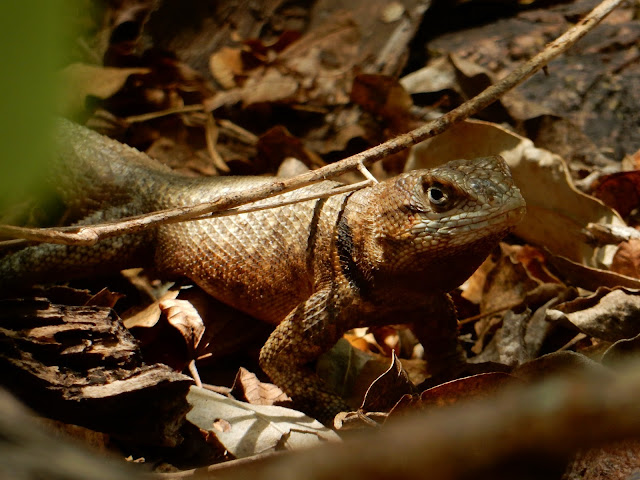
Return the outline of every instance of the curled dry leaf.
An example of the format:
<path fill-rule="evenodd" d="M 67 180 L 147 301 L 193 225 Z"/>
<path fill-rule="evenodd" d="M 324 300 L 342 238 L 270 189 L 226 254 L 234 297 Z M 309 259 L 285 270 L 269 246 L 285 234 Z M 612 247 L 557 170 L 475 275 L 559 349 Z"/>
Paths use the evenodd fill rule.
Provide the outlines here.
<path fill-rule="evenodd" d="M 450 60 L 447 56 L 440 56 L 429 62 L 428 65 L 407 75 L 400 80 L 401 85 L 405 88 L 408 93 L 413 94 L 425 92 L 436 92 L 448 89 L 454 89 L 457 84 L 456 73 Z"/>
<path fill-rule="evenodd" d="M 187 415 L 187 420 L 201 429 L 212 434 L 238 459 L 277 450 L 293 450 L 308 447 L 328 440 L 339 441 L 338 435 L 318 422 L 298 411 L 276 406 L 252 405 L 228 398 L 220 394 L 193 386 L 186 398 L 193 408 Z"/>
<path fill-rule="evenodd" d="M 213 78 L 225 89 L 230 89 L 237 86 L 235 76 L 243 73 L 243 66 L 241 56 L 241 50 L 227 47 L 223 47 L 218 51 L 211 55 L 209 66 Z"/>
<path fill-rule="evenodd" d="M 366 111 L 374 115 L 386 119 L 396 131 L 405 131 L 410 130 L 409 122 L 411 118 L 410 110 L 413 105 L 411 97 L 397 80 L 389 76 L 382 75 L 360 74 L 355 77 L 350 96 L 352 101 L 360 106 Z"/>
<path fill-rule="evenodd" d="M 603 480 L 615 478 L 630 480 L 640 480 L 640 441 L 636 439 L 630 439 L 587 450 L 580 451 L 569 465 L 562 478 L 568 480 Z"/>
<path fill-rule="evenodd" d="M 599 363 L 582 354 L 570 351 L 559 351 L 543 355 L 520 366 L 513 370 L 512 374 L 518 378 L 527 382 L 540 381 L 548 378 L 554 375 L 563 374 L 574 376 L 578 373 L 587 374 L 595 378 L 599 378 L 604 381 L 611 380 L 614 376 L 613 372 Z"/>
<path fill-rule="evenodd" d="M 473 325 L 478 338 L 471 351 L 477 354 L 473 362 L 498 362 L 510 365 L 516 365 L 530 359 L 538 351 L 541 343 L 549 332 L 548 325 L 543 321 L 539 321 L 539 316 L 532 317 L 530 311 L 522 315 L 515 314 L 511 311 L 503 312 L 525 304 L 534 309 L 548 302 L 552 302 L 568 288 L 547 270 L 543 253 L 531 246 L 513 246 L 502 243 L 500 247 L 500 256 L 495 255 L 489 260 L 475 273 L 467 284 L 472 286 L 471 291 L 464 291 L 463 296 L 472 295 L 478 302 L 482 313 L 487 314 Z"/>
<path fill-rule="evenodd" d="M 487 276 L 482 299 L 480 306 L 481 312 L 493 311 L 520 304 L 524 301 L 528 293 L 544 282 L 533 277 L 530 272 L 525 268 L 525 264 L 519 260 L 518 255 L 522 251 L 522 247 L 512 246 L 503 243 L 499 246 L 502 254 Z"/>
<path fill-rule="evenodd" d="M 205 325 L 200 315 L 192 303 L 188 300 L 176 299 L 180 290 L 170 290 L 161 298 L 144 309 L 125 318 L 123 322 L 126 328 L 130 329 L 141 342 L 147 359 L 164 363 L 180 370 L 186 366 L 195 356 L 205 331 Z"/>
<path fill-rule="evenodd" d="M 243 88 L 243 103 L 245 107 L 254 104 L 265 103 L 292 102 L 297 99 L 297 94 L 300 83 L 292 77 L 284 74 L 274 67 L 268 67 L 255 70 L 247 80 Z"/>
<path fill-rule="evenodd" d="M 495 372 L 475 375 L 451 381 L 426 390 L 419 395 L 414 396 L 406 395 L 401 399 L 389 413 L 389 417 L 402 415 L 415 410 L 452 405 L 461 401 L 473 398 L 488 398 L 506 386 L 520 381 L 507 373 Z"/>
<path fill-rule="evenodd" d="M 316 154 L 305 146 L 304 142 L 289 132 L 285 127 L 279 125 L 271 128 L 261 135 L 257 142 L 257 146 L 259 157 L 265 164 L 265 169 L 269 169 L 274 171 L 279 168 L 284 160 L 288 157 L 294 157 L 303 163 L 308 168 L 315 168 L 326 165 L 322 159 Z"/>
<path fill-rule="evenodd" d="M 122 88 L 131 74 L 143 74 L 151 72 L 146 68 L 126 68 L 104 67 L 79 63 L 75 63 L 64 68 L 60 73 L 62 80 L 59 84 L 65 87 L 61 95 L 59 104 L 61 109 L 60 114 L 71 117 L 83 111 L 85 107 L 86 96 L 92 96 L 104 99 L 112 96 Z"/>
<path fill-rule="evenodd" d="M 365 395 L 361 408 L 365 411 L 375 412 L 388 411 L 396 404 L 403 395 L 411 394 L 415 391 L 415 387 L 404 370 L 401 363 L 393 352 L 391 364 L 387 370 L 371 384 Z"/>
<path fill-rule="evenodd" d="M 502 326 L 493 337 L 496 345 L 497 357 L 494 361 L 510 366 L 517 366 L 533 358 L 532 352 L 530 352 L 525 341 L 525 337 L 529 321 L 531 317 L 531 311 L 527 309 L 524 313 L 517 314 L 512 311 L 508 311 L 504 316 Z"/>
<path fill-rule="evenodd" d="M 148 328 L 152 327 L 157 324 L 161 314 L 160 302 L 165 300 L 174 299 L 178 296 L 179 292 L 178 290 L 170 290 L 162 296 L 162 298 L 143 309 L 130 315 L 123 315 L 123 323 L 127 329 L 132 329 L 137 327 Z"/>
<path fill-rule="evenodd" d="M 604 287 L 598 289 L 593 295 L 567 302 L 547 312 L 549 319 L 567 321 L 586 334 L 601 339 L 614 342 L 623 339 L 630 339 L 640 334 L 640 292 L 631 289 L 619 288 L 612 290 Z"/>
<path fill-rule="evenodd" d="M 573 186 L 564 163 L 561 158 L 545 150 L 536 148 L 532 141 L 490 123 L 477 121 L 467 121 L 456 125 L 437 137 L 425 141 L 413 148 L 406 169 L 429 168 L 456 158 L 472 158 L 500 154 L 508 162 L 515 180 L 527 203 L 527 216 L 515 229 L 515 234 L 531 244 L 545 246 L 554 253 L 589 266 L 610 265 L 615 250 L 614 246 L 594 247 L 588 243 L 582 229 L 590 222 L 624 226 L 622 219 L 611 209 L 596 199 L 582 193 Z"/>
<path fill-rule="evenodd" d="M 603 365 L 610 366 L 617 366 L 623 362 L 637 359 L 640 354 L 640 334 L 632 338 L 619 340 L 609 347 L 604 353 L 601 360 Z"/>
<path fill-rule="evenodd" d="M 319 357 L 316 368 L 317 372 L 331 389 L 337 392 L 346 399 L 349 405 L 356 406 L 361 404 L 365 393 L 373 381 L 388 369 L 389 361 L 388 357 L 365 352 L 353 347 L 345 338 L 339 340 L 333 348 Z"/>
<path fill-rule="evenodd" d="M 612 271 L 626 276 L 640 279 L 640 239 L 631 239 L 620 244 L 612 262 L 611 269 Z"/>
<path fill-rule="evenodd" d="M 159 302 L 159 307 L 167 319 L 168 323 L 179 331 L 187 347 L 189 355 L 193 355 L 197 349 L 205 329 L 204 323 L 198 312 L 192 304 L 188 300 L 170 299 L 166 299 Z"/>
<path fill-rule="evenodd" d="M 290 400 L 290 399 L 280 388 L 273 384 L 261 382 L 257 376 L 243 367 L 241 367 L 238 372 L 235 379 L 230 393 L 236 398 L 254 405 L 272 405 Z"/>
<path fill-rule="evenodd" d="M 607 205 L 616 210 L 621 216 L 625 218 L 635 209 L 640 205 L 640 171 L 621 172 L 600 177 L 592 187 L 593 195 L 601 200 Z"/>
<path fill-rule="evenodd" d="M 495 255 L 488 258 L 483 263 L 465 283 L 462 287 L 462 296 L 473 303 L 480 304 L 483 312 L 492 311 L 515 306 L 525 300 L 529 301 L 533 299 L 535 303 L 540 304 L 545 302 L 565 288 L 562 282 L 549 270 L 544 253 L 540 249 L 527 245 L 522 246 L 500 243 L 500 257 Z"/>
<path fill-rule="evenodd" d="M 553 255 L 547 251 L 547 260 L 557 271 L 562 272 L 562 276 L 568 283 L 593 291 L 597 290 L 601 286 L 612 288 L 619 287 L 624 287 L 640 289 L 640 280 L 611 271 L 586 266 L 562 256 Z"/>

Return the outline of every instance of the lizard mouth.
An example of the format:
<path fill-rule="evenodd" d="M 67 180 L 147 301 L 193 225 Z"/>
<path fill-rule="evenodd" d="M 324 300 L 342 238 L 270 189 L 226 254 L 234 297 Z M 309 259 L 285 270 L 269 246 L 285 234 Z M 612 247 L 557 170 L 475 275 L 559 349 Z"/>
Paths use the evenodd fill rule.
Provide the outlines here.
<path fill-rule="evenodd" d="M 513 208 L 505 213 L 504 214 L 508 223 L 511 225 L 515 225 L 521 221 L 524 217 L 526 213 L 526 206 L 522 205 Z"/>
<path fill-rule="evenodd" d="M 514 205 L 507 210 L 502 210 L 500 211 L 485 217 L 469 218 L 467 222 L 460 222 L 457 226 L 462 227 L 468 226 L 470 231 L 480 228 L 493 226 L 503 224 L 505 229 L 512 227 L 519 223 L 524 217 L 526 213 L 526 206 L 521 202 L 513 201 Z"/>
<path fill-rule="evenodd" d="M 433 222 L 429 220 L 421 222 L 413 227 L 413 233 L 419 236 L 430 235 L 454 235 L 466 232 L 478 231 L 484 229 L 490 229 L 490 233 L 494 233 L 498 230 L 509 230 L 517 224 L 524 218 L 526 211 L 526 207 L 521 197 L 514 199 L 501 209 L 489 215 L 481 215 L 481 214 L 466 216 L 452 217 L 444 225 L 441 218 L 438 222 Z M 438 225 L 434 229 L 434 223 Z"/>

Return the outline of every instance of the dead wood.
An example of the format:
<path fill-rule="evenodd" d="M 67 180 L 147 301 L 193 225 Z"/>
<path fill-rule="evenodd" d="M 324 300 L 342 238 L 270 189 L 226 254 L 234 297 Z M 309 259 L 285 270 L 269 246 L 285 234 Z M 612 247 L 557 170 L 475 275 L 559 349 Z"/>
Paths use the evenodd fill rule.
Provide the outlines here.
<path fill-rule="evenodd" d="M 192 380 L 162 364 L 146 365 L 142 362 L 136 341 L 121 324 L 117 315 L 109 308 L 100 307 L 55 305 L 42 298 L 0 301 L 0 366 L 3 372 L 3 384 L 37 412 L 54 419 L 108 433 L 122 439 L 142 444 L 172 446 L 180 442 L 179 430 L 189 407 L 186 401 L 186 394 Z"/>

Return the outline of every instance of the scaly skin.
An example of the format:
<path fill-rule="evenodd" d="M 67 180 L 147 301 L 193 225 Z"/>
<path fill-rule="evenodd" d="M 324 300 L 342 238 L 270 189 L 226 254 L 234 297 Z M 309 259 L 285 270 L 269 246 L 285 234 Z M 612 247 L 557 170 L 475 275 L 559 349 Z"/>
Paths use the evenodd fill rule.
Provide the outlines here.
<path fill-rule="evenodd" d="M 130 267 L 154 265 L 167 276 L 187 276 L 214 297 L 261 320 L 278 325 L 260 352 L 260 364 L 267 374 L 307 412 L 326 422 L 346 406 L 306 365 L 331 347 L 347 329 L 365 325 L 416 322 L 430 365 L 464 361 L 456 340 L 456 322 L 447 292 L 459 285 L 473 272 L 502 237 L 523 217 L 525 205 L 504 161 L 498 156 L 467 161 L 459 160 L 434 169 L 414 171 L 358 191 L 245 214 L 166 225 L 138 234 L 107 239 L 92 247 L 41 245 L 26 248 L 0 260 L 0 284 L 11 285 L 60 280 Z M 61 121 L 57 132 L 60 187 L 67 202 L 89 216 L 86 223 L 210 201 L 231 192 L 249 188 L 267 180 L 253 177 L 188 178 L 169 171 L 138 151 L 66 121 Z M 324 182 L 282 195 L 294 199 L 317 192 L 328 192 L 336 183 Z"/>

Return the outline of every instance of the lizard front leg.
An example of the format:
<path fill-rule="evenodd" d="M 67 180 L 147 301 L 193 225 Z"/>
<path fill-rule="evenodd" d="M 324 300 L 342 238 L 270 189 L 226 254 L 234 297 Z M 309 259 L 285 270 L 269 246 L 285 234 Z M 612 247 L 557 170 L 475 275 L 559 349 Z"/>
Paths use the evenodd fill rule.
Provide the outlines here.
<path fill-rule="evenodd" d="M 427 367 L 432 377 L 444 379 L 453 378 L 466 366 L 466 355 L 458 340 L 458 323 L 454 303 L 448 294 L 433 295 L 425 309 L 415 313 L 420 314 L 420 319 L 414 319 L 412 329 L 424 347 L 424 356 L 427 361 Z"/>
<path fill-rule="evenodd" d="M 336 316 L 340 310 L 332 304 L 333 293 L 330 287 L 317 292 L 300 304 L 278 325 L 262 348 L 260 354 L 260 365 L 267 375 L 291 397 L 299 408 L 325 423 L 329 423 L 338 412 L 351 410 L 341 397 L 329 389 L 308 364 L 333 346 L 348 328 L 343 322 L 336 321 Z"/>

